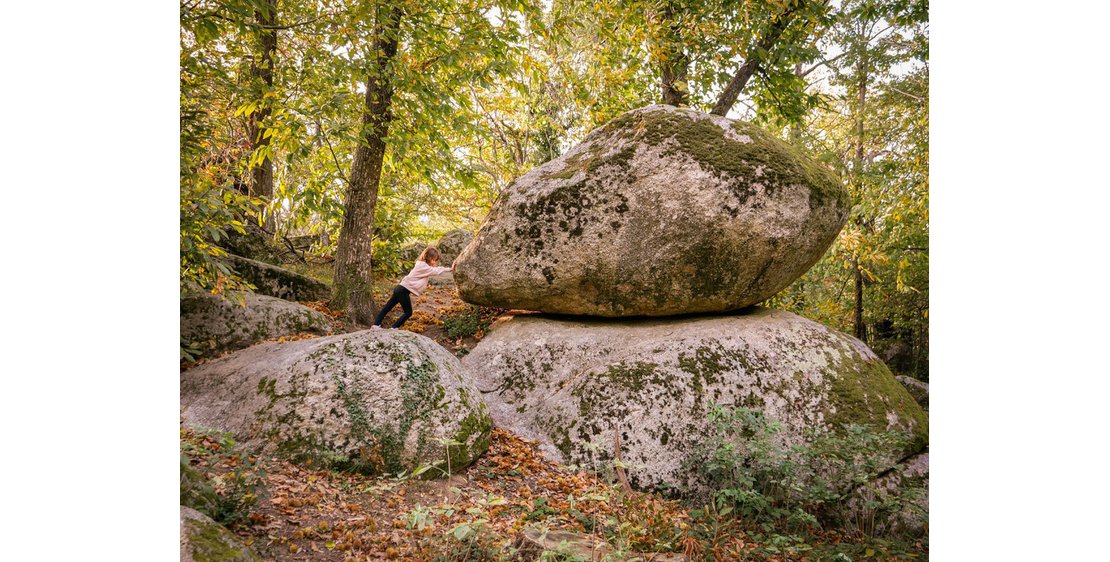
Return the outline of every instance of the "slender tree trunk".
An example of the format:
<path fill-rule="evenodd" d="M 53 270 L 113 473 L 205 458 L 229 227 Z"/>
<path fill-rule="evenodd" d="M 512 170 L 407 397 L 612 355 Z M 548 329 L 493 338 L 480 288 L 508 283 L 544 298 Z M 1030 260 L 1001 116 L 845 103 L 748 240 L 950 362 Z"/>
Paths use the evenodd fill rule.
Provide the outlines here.
<path fill-rule="evenodd" d="M 776 16 L 767 32 L 759 41 L 757 48 L 749 50 L 746 59 L 719 97 L 711 113 L 715 115 L 726 116 L 733 106 L 749 80 L 763 62 L 761 53 L 769 53 L 788 26 L 795 12 L 806 4 L 804 0 L 793 7 Z"/>
<path fill-rule="evenodd" d="M 263 102 L 264 93 L 271 91 L 274 83 L 274 68 L 277 46 L 277 31 L 274 27 L 277 15 L 277 0 L 267 0 L 262 9 L 254 11 L 255 21 L 258 25 L 258 48 L 251 66 L 251 72 L 256 82 L 256 101 Z M 263 198 L 268 202 L 273 194 L 273 162 L 268 157 L 251 168 L 251 195 Z M 270 145 L 270 138 L 264 135 L 263 123 L 273 113 L 269 103 L 262 103 L 259 110 L 252 113 L 249 118 L 249 133 L 252 151 L 257 151 Z"/>
<path fill-rule="evenodd" d="M 789 126 L 789 139 L 792 145 L 801 147 L 802 143 L 802 136 L 801 123 L 795 122 Z M 805 76 L 802 63 L 796 63 L 795 68 L 795 75 L 801 77 Z"/>
<path fill-rule="evenodd" d="M 863 169 L 865 163 L 864 154 L 865 131 L 864 120 L 868 79 L 868 70 L 866 64 L 866 56 L 860 56 L 857 71 L 859 76 L 857 108 L 856 113 L 856 134 L 853 173 L 858 190 L 862 193 Z M 866 343 L 867 329 L 864 319 L 864 274 L 857 255 L 853 260 L 855 280 L 855 296 L 854 333 L 855 337 Z M 861 230 L 868 231 L 870 222 L 859 216 L 859 222 Z"/>
<path fill-rule="evenodd" d="M 353 160 L 345 202 L 344 220 L 338 242 L 332 307 L 346 309 L 349 317 L 355 323 L 367 325 L 372 323 L 376 310 L 372 294 L 372 279 L 371 256 L 373 233 L 373 221 L 386 146 L 385 139 L 393 117 L 391 109 L 393 91 L 391 63 L 397 55 L 402 9 L 396 5 L 382 6 L 378 5 L 372 50 L 376 55 L 368 72 L 361 138 Z"/>
<path fill-rule="evenodd" d="M 661 65 L 662 103 L 675 106 L 688 106 L 688 90 L 687 79 L 689 67 L 689 59 L 682 47 L 682 36 L 680 22 L 676 21 L 677 9 L 673 2 L 667 2 L 663 7 L 661 24 L 665 31 L 665 36 L 663 40 L 663 53 L 665 57 Z"/>
<path fill-rule="evenodd" d="M 867 332 L 864 320 L 864 281 L 863 272 L 858 257 L 853 258 L 855 285 L 854 327 L 854 334 L 856 338 L 866 343 Z"/>

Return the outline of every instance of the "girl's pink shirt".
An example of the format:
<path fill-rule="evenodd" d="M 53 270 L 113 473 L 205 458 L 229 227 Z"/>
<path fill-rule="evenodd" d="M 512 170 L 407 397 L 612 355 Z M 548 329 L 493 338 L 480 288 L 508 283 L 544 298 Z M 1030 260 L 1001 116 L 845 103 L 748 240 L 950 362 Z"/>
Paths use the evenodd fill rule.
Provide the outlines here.
<path fill-rule="evenodd" d="M 414 267 L 399 283 L 415 295 L 420 295 L 421 291 L 425 289 L 428 283 L 429 278 L 451 270 L 451 267 L 431 266 L 423 261 L 417 260 Z"/>

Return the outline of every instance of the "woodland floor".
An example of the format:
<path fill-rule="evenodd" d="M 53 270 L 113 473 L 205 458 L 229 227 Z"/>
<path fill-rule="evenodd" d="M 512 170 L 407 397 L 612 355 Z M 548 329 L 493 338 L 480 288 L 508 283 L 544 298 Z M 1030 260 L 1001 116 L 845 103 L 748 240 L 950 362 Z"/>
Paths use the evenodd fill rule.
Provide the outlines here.
<path fill-rule="evenodd" d="M 682 553 L 690 560 L 927 560 L 927 542 L 894 543 L 831 531 L 814 531 L 801 537 L 743 521 L 736 517 L 703 513 L 657 495 L 626 490 L 605 475 L 556 464 L 545 459 L 534 444 L 504 430 L 494 429 L 489 451 L 468 468 L 448 479 L 373 477 L 322 470 L 277 459 L 244 455 L 222 436 L 195 432 L 181 427 L 181 449 L 193 465 L 208 476 L 222 496 L 232 501 L 230 528 L 266 560 L 374 561 L 381 560 L 420 561 L 509 560 L 521 530 L 569 530 L 596 541 L 611 553 L 607 560 L 662 560 L 651 551 Z M 453 286 L 431 286 L 414 301 L 414 315 L 403 328 L 429 337 L 457 355 L 464 355 L 482 337 L 449 338 L 441 324 L 444 316 L 469 306 L 459 300 Z M 332 315 L 338 333 L 356 329 L 321 302 L 306 304 Z M 375 289 L 377 302 L 384 302 L 396 281 L 384 281 Z M 543 560 L 590 560 L 582 557 L 549 556 Z M 287 340 L 320 336 L 306 334 L 281 338 Z M 399 306 L 387 319 L 387 325 L 401 312 Z"/>

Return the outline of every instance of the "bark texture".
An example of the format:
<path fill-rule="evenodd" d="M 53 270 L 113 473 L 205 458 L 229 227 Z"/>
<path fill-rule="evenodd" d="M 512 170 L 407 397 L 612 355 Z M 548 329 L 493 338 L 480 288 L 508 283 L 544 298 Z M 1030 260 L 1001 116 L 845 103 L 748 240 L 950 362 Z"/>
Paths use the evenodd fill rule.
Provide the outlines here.
<path fill-rule="evenodd" d="M 687 78 L 689 66 L 689 59 L 681 48 L 682 40 L 680 23 L 676 19 L 676 6 L 669 2 L 663 7 L 662 16 L 662 24 L 665 30 L 664 47 L 663 53 L 665 58 L 662 62 L 661 82 L 662 90 L 662 103 L 667 105 L 680 106 L 688 105 L 688 93 Z"/>
<path fill-rule="evenodd" d="M 269 0 L 263 5 L 264 9 L 256 10 L 254 16 L 258 29 L 258 51 L 252 63 L 251 72 L 258 82 L 258 100 L 262 101 L 264 94 L 272 89 L 274 82 L 274 67 L 277 48 L 277 31 L 275 27 L 277 11 L 277 0 Z M 267 157 L 261 162 L 251 168 L 251 195 L 269 200 L 273 194 L 273 164 L 271 158 Z M 264 123 L 273 111 L 268 104 L 263 103 L 259 110 L 251 113 L 249 120 L 249 134 L 252 152 L 270 146 L 270 138 L 264 135 Z"/>
<path fill-rule="evenodd" d="M 377 7 L 377 22 L 373 37 L 373 50 L 377 55 L 368 73 L 362 135 L 354 157 L 345 200 L 345 216 L 338 243 L 333 301 L 333 306 L 346 309 L 352 322 L 367 325 L 372 324 L 377 308 L 372 297 L 371 255 L 373 234 L 373 221 L 386 146 L 385 139 L 393 117 L 391 109 L 393 90 L 391 65 L 397 54 L 402 10 L 399 6 L 394 5 Z"/>
<path fill-rule="evenodd" d="M 857 135 L 855 141 L 855 152 L 852 172 L 858 189 L 862 189 L 863 168 L 865 164 L 864 152 L 865 132 L 864 120 L 866 105 L 866 96 L 868 83 L 867 60 L 865 56 L 860 56 L 857 71 L 859 75 L 858 94 L 858 103 L 855 117 L 856 121 L 855 127 Z M 867 341 L 867 329 L 864 317 L 864 296 L 865 284 L 864 273 L 857 256 L 853 261 L 854 267 L 855 296 L 854 303 L 854 336 L 863 341 Z M 861 217 L 859 221 L 862 229 L 867 230 L 868 223 Z"/>

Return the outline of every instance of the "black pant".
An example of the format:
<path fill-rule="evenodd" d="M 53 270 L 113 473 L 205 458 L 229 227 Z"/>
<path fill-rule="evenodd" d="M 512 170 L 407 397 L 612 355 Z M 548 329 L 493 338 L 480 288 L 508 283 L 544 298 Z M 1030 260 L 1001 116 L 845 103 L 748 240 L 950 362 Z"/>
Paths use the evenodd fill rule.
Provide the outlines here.
<path fill-rule="evenodd" d="M 374 325 L 380 326 L 385 317 L 392 308 L 399 303 L 401 305 L 404 312 L 397 320 L 392 327 L 397 328 L 401 327 L 412 315 L 412 306 L 410 296 L 410 291 L 402 285 L 397 285 L 394 290 L 391 297 L 381 309 L 375 320 Z"/>

